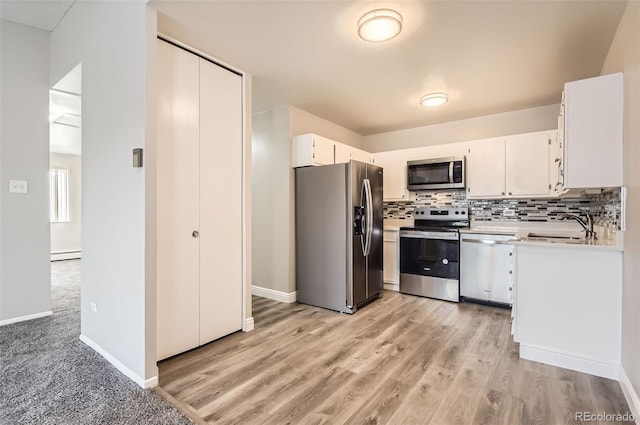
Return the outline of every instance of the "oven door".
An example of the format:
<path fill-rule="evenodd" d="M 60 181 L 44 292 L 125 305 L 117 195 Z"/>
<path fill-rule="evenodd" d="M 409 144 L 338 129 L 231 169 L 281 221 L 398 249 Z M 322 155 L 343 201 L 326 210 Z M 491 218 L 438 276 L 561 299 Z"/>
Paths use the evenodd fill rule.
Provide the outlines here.
<path fill-rule="evenodd" d="M 400 231 L 400 282 L 399 289 L 401 293 L 434 298 L 448 301 L 459 302 L 459 232 L 452 232 Z"/>
<path fill-rule="evenodd" d="M 400 272 L 406 274 L 429 276 L 447 279 L 458 280 L 459 276 L 459 234 L 455 232 L 400 231 Z"/>

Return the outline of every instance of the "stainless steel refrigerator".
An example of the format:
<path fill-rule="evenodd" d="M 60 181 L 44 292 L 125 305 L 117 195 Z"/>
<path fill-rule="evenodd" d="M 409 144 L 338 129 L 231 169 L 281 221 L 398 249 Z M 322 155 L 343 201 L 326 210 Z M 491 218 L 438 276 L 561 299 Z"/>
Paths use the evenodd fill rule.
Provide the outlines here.
<path fill-rule="evenodd" d="M 382 296 L 383 282 L 383 169 L 370 164 L 352 161 L 344 164 L 299 168 L 295 169 L 296 239 L 296 267 L 297 301 L 303 303 L 351 314 L 369 302 Z"/>

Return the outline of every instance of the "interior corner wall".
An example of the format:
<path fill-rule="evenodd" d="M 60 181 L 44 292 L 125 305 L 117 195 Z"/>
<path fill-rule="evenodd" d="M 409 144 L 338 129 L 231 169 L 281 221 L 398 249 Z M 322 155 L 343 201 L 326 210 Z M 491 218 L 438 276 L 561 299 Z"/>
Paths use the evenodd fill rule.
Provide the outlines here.
<path fill-rule="evenodd" d="M 290 133 L 292 137 L 303 134 L 312 133 L 328 138 L 341 143 L 365 150 L 364 140 L 363 136 L 353 131 L 296 107 L 290 105 L 290 114 L 291 126 Z"/>
<path fill-rule="evenodd" d="M 49 183 L 48 179 L 49 161 L 49 61 L 50 33 L 3 20 L 0 25 L 0 235 L 0 322 L 47 313 L 51 311 L 49 236 Z M 28 194 L 9 193 L 9 179 L 24 180 L 28 182 Z"/>
<path fill-rule="evenodd" d="M 623 181 L 627 189 L 626 222 L 626 230 L 624 236 L 622 305 L 622 366 L 635 390 L 635 394 L 640 394 L 640 362 L 637 357 L 640 352 L 640 220 L 640 168 L 638 162 L 640 155 L 640 86 L 640 2 L 629 0 L 600 74 L 624 71 L 624 146 Z"/>
<path fill-rule="evenodd" d="M 149 138 L 148 129 L 156 124 L 147 121 L 155 115 L 154 108 L 149 112 L 149 90 L 155 90 L 145 84 L 155 71 L 155 60 L 146 56 L 150 37 L 155 37 L 155 19 L 150 19 L 146 2 L 91 1 L 74 3 L 51 35 L 51 64 L 50 83 L 54 83 L 77 65 L 82 63 L 82 237 L 81 338 L 140 385 L 146 385 L 156 379 L 154 336 L 147 335 L 155 330 L 155 321 L 150 323 L 146 275 L 146 205 L 145 168 L 132 168 L 132 149 L 149 148 L 146 143 L 156 143 Z M 97 312 L 91 312 L 90 303 L 96 303 Z"/>
<path fill-rule="evenodd" d="M 437 145 L 517 134 L 546 130 L 557 128 L 557 119 L 560 107 L 558 103 L 545 106 L 490 115 L 433 125 L 377 134 L 364 136 L 362 149 L 369 152 L 379 152 Z"/>
<path fill-rule="evenodd" d="M 60 253 L 81 251 L 81 157 L 77 155 L 55 153 L 51 153 L 50 158 L 50 168 L 68 169 L 68 186 L 69 218 L 68 222 L 51 223 L 50 227 L 51 241 L 51 253 Z"/>
<path fill-rule="evenodd" d="M 291 180 L 289 123 L 290 125 L 289 106 L 281 106 L 252 116 L 252 133 L 251 200 L 253 213 L 251 222 L 252 234 L 252 285 L 285 293 L 295 292 L 295 282 L 291 272 L 291 260 L 294 248 L 291 244 L 291 228 L 294 224 L 290 212 L 290 194 Z"/>

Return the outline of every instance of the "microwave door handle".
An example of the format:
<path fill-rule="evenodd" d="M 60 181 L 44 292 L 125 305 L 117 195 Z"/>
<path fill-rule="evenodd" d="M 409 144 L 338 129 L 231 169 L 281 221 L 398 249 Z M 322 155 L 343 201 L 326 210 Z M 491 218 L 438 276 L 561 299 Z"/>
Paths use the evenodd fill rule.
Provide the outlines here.
<path fill-rule="evenodd" d="M 454 161 L 451 161 L 449 164 L 449 183 L 453 184 L 454 182 Z"/>

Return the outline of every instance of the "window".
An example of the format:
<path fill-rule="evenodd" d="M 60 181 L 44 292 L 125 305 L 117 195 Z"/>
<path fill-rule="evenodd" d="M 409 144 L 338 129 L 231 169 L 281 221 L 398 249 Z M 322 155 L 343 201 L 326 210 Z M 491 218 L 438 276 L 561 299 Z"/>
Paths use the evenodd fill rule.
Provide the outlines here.
<path fill-rule="evenodd" d="M 69 222 L 69 211 L 68 188 L 68 176 L 69 170 L 63 169 L 51 169 L 49 174 L 50 182 L 50 222 Z"/>

